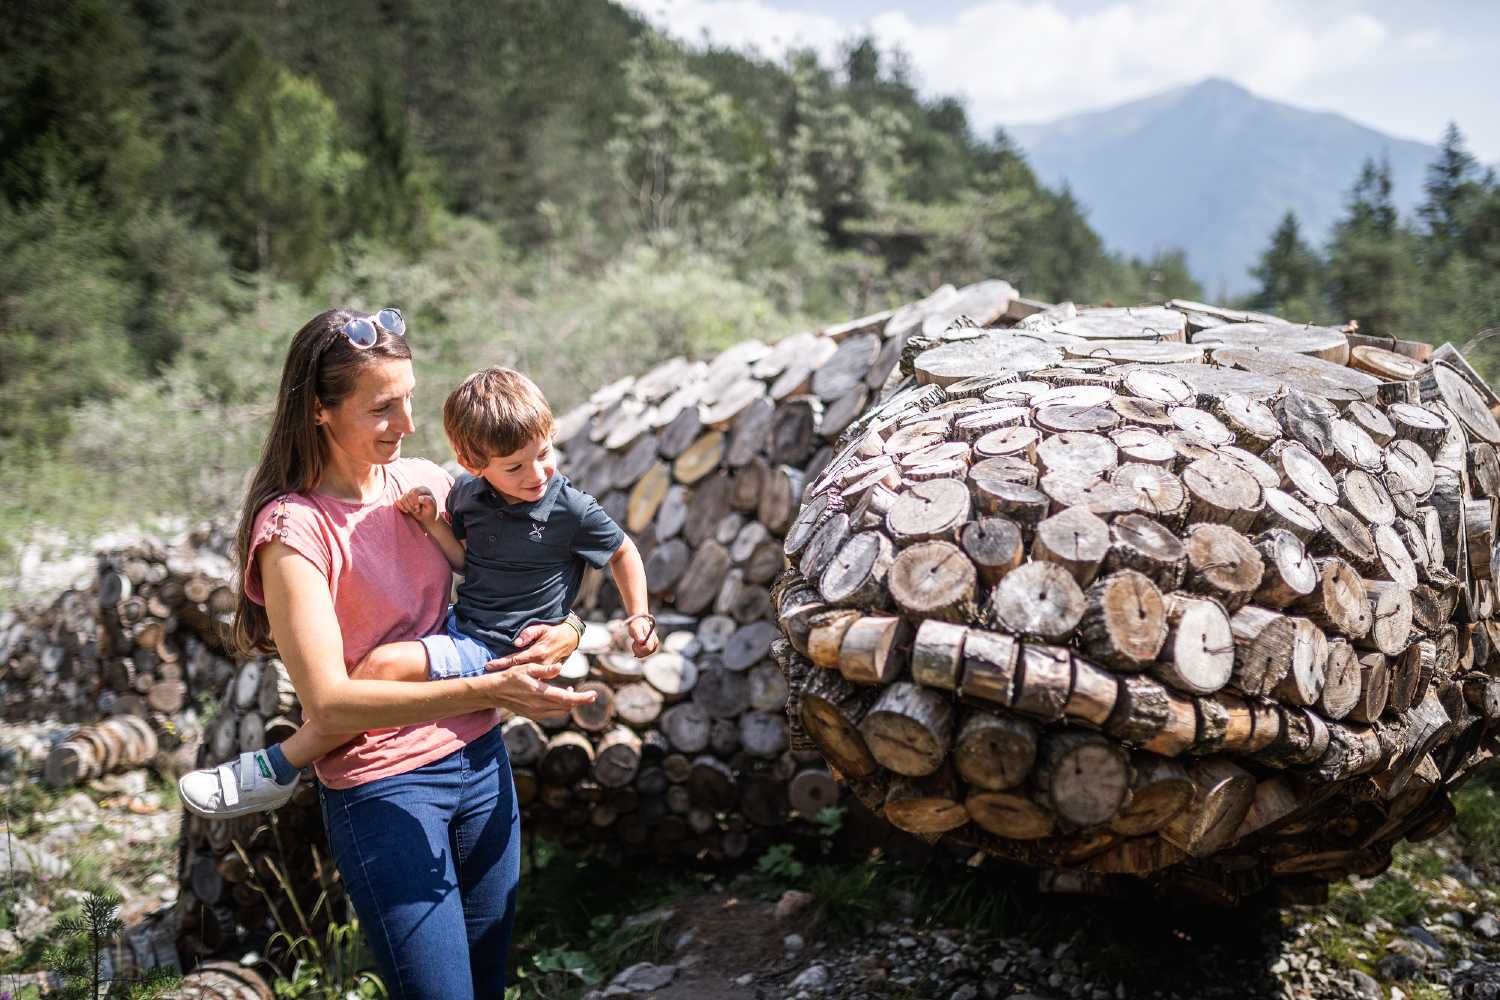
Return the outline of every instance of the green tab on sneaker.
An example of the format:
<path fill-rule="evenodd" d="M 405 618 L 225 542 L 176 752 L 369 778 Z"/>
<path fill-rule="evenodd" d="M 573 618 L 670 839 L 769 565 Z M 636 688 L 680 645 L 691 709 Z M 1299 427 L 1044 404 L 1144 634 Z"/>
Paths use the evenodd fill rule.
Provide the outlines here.
<path fill-rule="evenodd" d="M 262 777 L 270 781 L 275 782 L 275 776 L 265 752 L 256 752 L 254 757 L 257 768 Z"/>

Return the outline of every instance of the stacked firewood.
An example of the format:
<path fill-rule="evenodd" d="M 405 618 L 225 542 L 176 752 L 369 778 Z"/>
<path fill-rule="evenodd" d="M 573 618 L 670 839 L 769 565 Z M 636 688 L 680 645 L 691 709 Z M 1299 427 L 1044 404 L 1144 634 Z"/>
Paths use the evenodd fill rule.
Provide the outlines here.
<path fill-rule="evenodd" d="M 53 749 L 42 772 L 49 784 L 64 785 L 121 769 L 153 764 L 174 775 L 191 766 L 201 728 L 196 703 L 198 695 L 215 696 L 234 669 L 221 650 L 221 633 L 234 596 L 224 581 L 227 564 L 209 543 L 220 541 L 206 530 L 189 536 L 175 548 L 144 542 L 101 554 L 96 575 L 44 606 L 11 613 L 12 621 L 0 631 L 0 702 L 7 718 L 50 718 L 88 724 Z"/>
<path fill-rule="evenodd" d="M 785 715 L 786 685 L 770 654 L 777 632 L 769 587 L 783 568 L 783 536 L 798 514 L 804 488 L 833 458 L 833 441 L 860 416 L 897 366 L 909 333 L 940 330 L 961 315 L 999 323 L 1031 311 L 1003 281 L 937 292 L 931 312 L 882 313 L 775 342 L 741 342 L 707 363 L 674 359 L 639 377 L 621 379 L 559 419 L 557 440 L 566 474 L 629 531 L 645 557 L 648 587 L 664 639 L 662 651 L 643 661 L 633 659 L 621 635 L 587 637 L 573 677 L 599 691 L 599 700 L 551 731 L 527 720 L 512 720 L 505 730 L 520 792 L 535 825 L 574 839 L 605 839 L 629 849 L 735 858 L 751 846 L 755 833 L 814 816 L 838 800 L 834 782 L 812 747 L 791 748 Z M 578 604 L 585 614 L 619 611 L 619 599 L 606 575 L 590 571 Z"/>
<path fill-rule="evenodd" d="M 751 849 L 759 832 L 785 828 L 794 818 L 811 819 L 838 800 L 837 786 L 817 753 L 789 751 L 784 707 L 788 689 L 768 653 L 778 633 L 767 619 L 741 626 L 728 616 L 710 615 L 698 620 L 668 612 L 657 615 L 664 642 L 662 651 L 641 661 L 631 655 L 621 622 L 589 624 L 580 650 L 566 666 L 561 682 L 598 692 L 598 700 L 564 718 L 537 722 L 516 716 L 503 724 L 519 800 L 530 827 L 573 846 L 605 843 L 624 852 L 733 859 Z"/>
<path fill-rule="evenodd" d="M 1434 835 L 1453 818 L 1447 792 L 1490 752 L 1500 708 L 1495 542 L 1500 438 L 1488 387 L 1411 344 L 1176 301 L 1163 308 L 1042 310 L 1009 329 L 985 329 L 992 316 L 904 338 L 899 377 L 846 430 L 784 538 L 791 567 L 775 593 L 794 734 L 814 744 L 860 799 L 902 830 L 1047 869 L 1145 876 L 1232 900 L 1282 878 L 1311 888 L 1332 877 L 1382 872 L 1396 840 Z"/>

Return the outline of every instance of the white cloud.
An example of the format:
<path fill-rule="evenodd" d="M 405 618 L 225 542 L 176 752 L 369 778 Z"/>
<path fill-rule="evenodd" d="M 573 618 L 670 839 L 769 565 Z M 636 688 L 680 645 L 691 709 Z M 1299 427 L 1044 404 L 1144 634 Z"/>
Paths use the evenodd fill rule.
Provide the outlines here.
<path fill-rule="evenodd" d="M 621 0 L 623 5 L 644 16 L 657 26 L 680 38 L 693 42 L 706 38 L 716 43 L 740 49 L 754 49 L 768 55 L 778 55 L 792 47 L 812 47 L 826 57 L 835 53 L 839 43 L 850 35 L 854 26 L 827 15 L 780 8 L 757 0 Z"/>
<path fill-rule="evenodd" d="M 1055 0 L 977 0 L 953 13 L 915 18 L 893 0 L 888 8 L 859 20 L 788 8 L 763 0 L 625 0 L 626 4 L 676 36 L 695 42 L 707 37 L 717 43 L 777 55 L 793 45 L 810 46 L 829 56 L 852 35 L 868 31 L 885 47 L 905 50 L 923 92 L 964 97 L 977 126 L 1038 121 L 1128 100 L 1211 76 L 1230 77 L 1262 95 L 1319 107 L 1322 83 L 1352 74 L 1390 74 L 1453 60 L 1465 46 L 1433 28 L 1393 25 L 1349 4 L 1308 4 L 1290 0 L 1132 0 L 1119 0 L 1091 10 L 1071 11 Z M 1378 106 L 1342 109 L 1355 116 L 1379 114 Z"/>

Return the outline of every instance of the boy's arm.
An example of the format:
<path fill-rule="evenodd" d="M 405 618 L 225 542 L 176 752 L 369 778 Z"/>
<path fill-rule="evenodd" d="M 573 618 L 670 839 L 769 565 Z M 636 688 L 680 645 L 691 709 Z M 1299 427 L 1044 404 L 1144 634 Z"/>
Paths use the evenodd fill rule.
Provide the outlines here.
<path fill-rule="evenodd" d="M 632 539 L 627 534 L 609 562 L 610 571 L 621 597 L 627 615 L 642 614 L 648 612 L 647 585 L 643 561 Z"/>
<path fill-rule="evenodd" d="M 454 572 L 463 572 L 465 560 L 465 545 L 456 535 L 451 526 L 439 514 L 435 498 L 430 490 L 425 487 L 418 487 L 408 491 L 397 500 L 397 508 L 418 522 L 429 536 L 436 542 Z"/>
<path fill-rule="evenodd" d="M 609 562 L 610 571 L 620 595 L 627 617 L 647 615 L 649 610 L 646 576 L 643 561 L 635 544 L 630 536 L 626 535 Z M 629 629 L 637 655 L 649 655 L 659 647 L 659 638 L 655 634 L 654 623 L 643 619 L 631 621 Z"/>
<path fill-rule="evenodd" d="M 453 571 L 461 573 L 464 569 L 466 552 L 465 543 L 455 536 L 450 525 L 440 517 L 431 522 L 423 525 L 427 532 L 438 545 L 447 559 Z"/>

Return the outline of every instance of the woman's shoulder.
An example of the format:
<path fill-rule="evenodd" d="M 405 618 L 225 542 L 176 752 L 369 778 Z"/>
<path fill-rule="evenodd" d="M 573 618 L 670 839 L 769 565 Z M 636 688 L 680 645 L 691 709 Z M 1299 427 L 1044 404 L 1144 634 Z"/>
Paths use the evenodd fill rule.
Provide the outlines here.
<path fill-rule="evenodd" d="M 313 499 L 306 494 L 289 491 L 278 495 L 265 502 L 257 511 L 255 521 L 257 526 L 278 522 L 291 521 L 305 523 L 321 519 L 322 511 Z"/>
<path fill-rule="evenodd" d="M 257 603 L 264 603 L 257 555 L 261 547 L 271 542 L 280 542 L 307 559 L 326 577 L 331 577 L 335 563 L 335 528 L 330 523 L 326 512 L 309 497 L 301 493 L 287 492 L 272 498 L 260 507 L 253 523 L 244 570 L 243 585 L 247 596 Z"/>
<path fill-rule="evenodd" d="M 425 486 L 433 492 L 440 502 L 452 486 L 454 481 L 452 476 L 440 466 L 429 460 L 421 458 L 400 458 L 389 467 L 397 484 L 403 491 L 418 486 Z"/>

